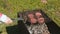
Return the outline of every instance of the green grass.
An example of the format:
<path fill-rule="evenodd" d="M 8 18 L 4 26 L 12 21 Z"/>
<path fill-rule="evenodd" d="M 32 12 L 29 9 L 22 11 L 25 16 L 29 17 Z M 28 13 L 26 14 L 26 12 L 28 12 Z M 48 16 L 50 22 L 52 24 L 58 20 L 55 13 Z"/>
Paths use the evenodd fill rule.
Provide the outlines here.
<path fill-rule="evenodd" d="M 19 11 L 28 10 L 38 9 L 42 9 L 54 22 L 59 26 L 60 26 L 60 0 L 46 0 L 49 2 L 46 4 L 44 4 L 40 1 L 42 0 L 0 0 L 0 12 L 1 12 L 5 14 L 11 18 L 17 18 L 17 14 Z M 3 34 L 5 34 L 6 31 L 5 28 L 6 27 L 5 24 L 1 24 L 3 25 L 0 25 L 0 31 L 3 31 Z M 15 23 L 14 22 L 14 24 L 15 24 Z"/>

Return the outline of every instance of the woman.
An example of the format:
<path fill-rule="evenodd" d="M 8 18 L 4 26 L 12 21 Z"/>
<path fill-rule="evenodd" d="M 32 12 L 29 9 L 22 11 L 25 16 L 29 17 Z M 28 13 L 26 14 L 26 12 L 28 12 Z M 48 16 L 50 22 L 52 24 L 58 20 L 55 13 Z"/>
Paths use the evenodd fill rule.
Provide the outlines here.
<path fill-rule="evenodd" d="M 50 31 L 49 33 L 48 28 L 46 24 L 45 25 L 45 20 L 41 13 L 40 12 L 36 12 L 35 14 L 37 18 L 37 20 L 40 25 L 38 28 L 40 29 L 41 27 L 41 33 L 44 34 L 50 34 Z"/>

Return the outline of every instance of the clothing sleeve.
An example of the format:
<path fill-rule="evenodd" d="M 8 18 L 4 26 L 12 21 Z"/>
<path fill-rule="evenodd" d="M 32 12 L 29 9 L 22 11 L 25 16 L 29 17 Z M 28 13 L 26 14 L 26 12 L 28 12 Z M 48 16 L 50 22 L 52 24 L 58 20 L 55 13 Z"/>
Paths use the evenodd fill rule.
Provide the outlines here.
<path fill-rule="evenodd" d="M 11 23 L 12 23 L 12 20 L 8 17 L 6 15 L 2 14 L 1 16 L 0 14 L 0 21 L 6 23 L 6 24 Z"/>

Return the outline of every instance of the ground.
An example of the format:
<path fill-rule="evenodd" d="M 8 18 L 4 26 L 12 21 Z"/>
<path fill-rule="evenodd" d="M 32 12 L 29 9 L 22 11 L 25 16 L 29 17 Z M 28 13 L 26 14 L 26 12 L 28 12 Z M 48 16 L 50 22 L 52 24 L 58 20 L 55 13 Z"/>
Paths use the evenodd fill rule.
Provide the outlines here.
<path fill-rule="evenodd" d="M 60 25 L 60 0 L 47 0 L 47 3 L 46 4 L 41 2 L 41 0 L 0 0 L 0 12 L 4 13 L 5 14 L 11 18 L 17 18 L 17 14 L 18 12 L 22 12 L 28 10 L 41 9 L 54 21 L 59 27 Z M 7 33 L 6 32 L 5 27 L 7 26 L 4 24 L 0 24 L 0 29 L 1 27 L 0 31 L 3 31 L 3 34 Z M 14 22 L 14 24 L 15 24 L 15 23 Z"/>

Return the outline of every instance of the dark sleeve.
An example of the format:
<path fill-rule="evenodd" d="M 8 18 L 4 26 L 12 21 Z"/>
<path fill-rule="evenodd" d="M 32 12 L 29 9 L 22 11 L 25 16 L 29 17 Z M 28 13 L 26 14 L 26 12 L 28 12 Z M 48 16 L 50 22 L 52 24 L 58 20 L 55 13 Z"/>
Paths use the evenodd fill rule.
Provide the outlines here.
<path fill-rule="evenodd" d="M 18 20 L 18 24 L 14 26 L 6 27 L 7 33 L 10 34 L 29 34 L 29 33 L 24 23 L 22 23 L 24 22 L 20 20 L 19 22 Z"/>
<path fill-rule="evenodd" d="M 28 30 L 27 29 L 27 28 L 23 22 L 24 21 L 19 20 L 21 21 L 18 21 L 18 28 L 20 32 L 20 33 L 25 34 L 29 34 Z"/>

